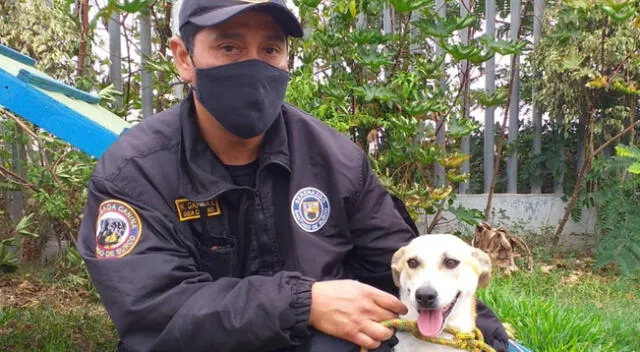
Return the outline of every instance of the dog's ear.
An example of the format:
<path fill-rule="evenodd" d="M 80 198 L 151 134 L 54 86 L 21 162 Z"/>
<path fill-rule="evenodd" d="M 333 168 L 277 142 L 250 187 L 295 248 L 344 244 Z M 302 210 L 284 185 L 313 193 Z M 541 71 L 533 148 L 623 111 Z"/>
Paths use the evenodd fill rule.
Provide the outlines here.
<path fill-rule="evenodd" d="M 404 257 L 405 247 L 400 247 L 394 254 L 392 258 L 391 267 L 392 271 L 392 275 L 394 283 L 397 287 L 400 287 L 400 275 L 404 265 Z"/>
<path fill-rule="evenodd" d="M 472 255 L 478 262 L 480 270 L 480 273 L 478 285 L 481 287 L 487 287 L 489 284 L 491 278 L 491 274 L 492 268 L 491 260 L 488 254 L 481 250 L 477 248 L 472 248 Z"/>

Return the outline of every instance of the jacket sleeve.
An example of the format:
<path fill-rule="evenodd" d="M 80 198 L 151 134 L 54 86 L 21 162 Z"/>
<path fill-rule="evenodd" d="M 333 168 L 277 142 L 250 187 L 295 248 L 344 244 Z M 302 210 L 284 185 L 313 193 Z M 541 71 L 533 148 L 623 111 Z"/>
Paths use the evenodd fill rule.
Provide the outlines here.
<path fill-rule="evenodd" d="M 379 180 L 370 166 L 367 156 L 363 154 L 361 173 L 361 186 L 350 209 L 349 220 L 350 232 L 354 242 L 354 252 L 350 265 L 355 276 L 359 280 L 396 295 L 397 289 L 393 283 L 390 265 L 392 257 L 396 250 L 417 236 L 405 221 L 395 206 L 393 199 Z"/>
<path fill-rule="evenodd" d="M 257 276 L 242 279 L 232 278 L 213 279 L 209 274 L 198 271 L 196 264 L 174 223 L 156 207 L 149 206 L 149 199 L 142 200 L 129 191 L 116 190 L 112 183 L 94 176 L 89 183 L 88 201 L 80 231 L 78 248 L 87 265 L 88 270 L 105 306 L 119 333 L 123 350 L 131 351 L 267 351 L 301 343 L 308 335 L 308 317 L 310 308 L 312 280 L 293 272 L 281 272 L 271 277 Z M 140 219 L 139 240 L 127 255 L 106 259 L 96 255 L 98 218 L 100 204 L 110 199 L 128 205 Z"/>

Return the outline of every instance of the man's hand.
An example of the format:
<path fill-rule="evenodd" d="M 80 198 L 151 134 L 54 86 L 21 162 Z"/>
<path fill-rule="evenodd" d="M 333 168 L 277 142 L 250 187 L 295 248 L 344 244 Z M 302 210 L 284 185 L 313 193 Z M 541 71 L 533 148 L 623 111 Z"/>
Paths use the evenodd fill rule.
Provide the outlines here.
<path fill-rule="evenodd" d="M 400 314 L 407 314 L 407 308 L 401 301 L 392 295 L 368 285 L 351 280 L 334 280 L 314 283 L 312 287 L 312 301 L 309 322 L 316 329 L 322 332 L 370 349 L 378 348 L 382 342 L 391 338 L 394 330 L 382 326 L 379 322 L 395 318 Z"/>

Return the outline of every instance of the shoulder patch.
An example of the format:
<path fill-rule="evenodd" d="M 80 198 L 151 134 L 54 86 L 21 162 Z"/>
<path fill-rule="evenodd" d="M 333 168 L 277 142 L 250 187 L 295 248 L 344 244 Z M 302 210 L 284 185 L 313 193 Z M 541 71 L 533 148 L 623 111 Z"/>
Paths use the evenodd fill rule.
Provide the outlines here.
<path fill-rule="evenodd" d="M 122 201 L 110 199 L 101 203 L 99 207 L 99 212 L 96 224 L 96 257 L 100 259 L 110 259 L 121 258 L 129 254 L 138 243 L 142 233 L 142 224 L 139 216 L 132 206 Z"/>
<path fill-rule="evenodd" d="M 175 202 L 179 219 L 182 222 L 186 221 L 200 218 L 199 205 L 201 205 L 197 202 L 191 201 L 187 199 L 176 199 Z M 207 217 L 216 216 L 221 214 L 221 210 L 217 198 L 209 200 L 205 202 Z"/>
<path fill-rule="evenodd" d="M 328 199 L 322 191 L 312 187 L 307 187 L 299 190 L 294 196 L 291 203 L 291 212 L 294 219 L 300 228 L 307 232 L 315 232 L 321 229 L 328 221 L 330 214 L 330 205 Z"/>

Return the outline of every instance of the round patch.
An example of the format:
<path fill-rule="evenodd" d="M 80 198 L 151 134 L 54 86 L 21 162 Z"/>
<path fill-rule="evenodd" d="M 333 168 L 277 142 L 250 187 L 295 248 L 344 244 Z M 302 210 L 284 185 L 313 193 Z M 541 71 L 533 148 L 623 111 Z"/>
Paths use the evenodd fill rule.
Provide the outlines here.
<path fill-rule="evenodd" d="M 138 215 L 134 209 L 128 204 L 124 202 L 116 200 L 107 200 L 100 204 L 99 209 L 99 213 L 96 225 L 96 257 L 105 259 L 120 258 L 128 254 L 136 245 L 140 238 L 142 230 L 142 224 Z"/>
<path fill-rule="evenodd" d="M 321 229 L 327 222 L 330 215 L 330 207 L 328 199 L 323 192 L 315 188 L 308 187 L 299 190 L 292 199 L 291 209 L 292 215 L 297 224 L 305 231 L 310 232 L 315 232 Z"/>

